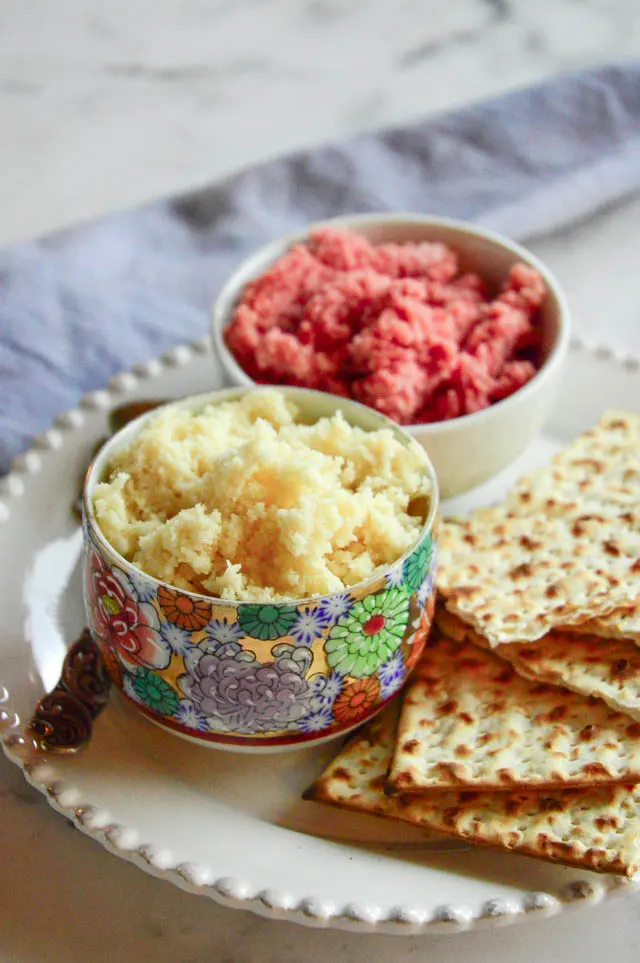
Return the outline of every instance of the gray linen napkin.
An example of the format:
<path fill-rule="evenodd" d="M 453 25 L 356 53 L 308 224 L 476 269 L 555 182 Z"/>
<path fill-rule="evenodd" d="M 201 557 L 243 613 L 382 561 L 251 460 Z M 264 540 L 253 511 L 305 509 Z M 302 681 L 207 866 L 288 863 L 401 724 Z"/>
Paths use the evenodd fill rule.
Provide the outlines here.
<path fill-rule="evenodd" d="M 275 236 L 329 215 L 370 211 L 415 211 L 467 218 L 522 239 L 542 234 L 588 215 L 640 187 L 640 63 L 628 63 L 566 77 L 424 121 L 274 160 L 187 196 L 162 201 L 0 252 L 0 474 L 8 469 L 11 457 L 26 447 L 31 436 L 47 428 L 58 412 L 75 405 L 84 392 L 102 387 L 109 377 L 178 343 L 206 334 L 210 300 L 232 268 L 254 248 Z"/>

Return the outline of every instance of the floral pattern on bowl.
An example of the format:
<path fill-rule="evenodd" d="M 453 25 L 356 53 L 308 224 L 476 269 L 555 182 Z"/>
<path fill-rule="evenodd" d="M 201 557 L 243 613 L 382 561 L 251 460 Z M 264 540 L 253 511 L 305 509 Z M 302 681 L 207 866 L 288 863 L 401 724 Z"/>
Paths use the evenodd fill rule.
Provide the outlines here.
<path fill-rule="evenodd" d="M 231 745 L 286 746 L 339 734 L 365 721 L 399 690 L 422 650 L 433 613 L 436 559 L 431 532 L 426 532 L 412 552 L 375 579 L 338 594 L 294 603 L 235 603 L 193 595 L 164 585 L 127 564 L 98 539 L 85 521 L 84 594 L 91 632 L 100 648 L 112 678 L 129 700 L 155 721 L 179 733 L 205 742 Z"/>

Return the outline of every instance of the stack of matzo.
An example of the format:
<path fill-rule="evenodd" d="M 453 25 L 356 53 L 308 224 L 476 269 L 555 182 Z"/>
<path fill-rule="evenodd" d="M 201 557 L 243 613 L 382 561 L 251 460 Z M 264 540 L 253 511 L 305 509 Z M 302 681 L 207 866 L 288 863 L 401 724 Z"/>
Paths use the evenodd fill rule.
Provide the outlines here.
<path fill-rule="evenodd" d="M 433 633 L 401 701 L 350 742 L 307 793 L 307 798 L 402 820 L 468 840 L 604 871 L 632 875 L 640 871 L 640 415 L 607 413 L 598 425 L 554 459 L 552 465 L 522 480 L 504 504 L 442 525 L 439 588 L 442 596 Z"/>

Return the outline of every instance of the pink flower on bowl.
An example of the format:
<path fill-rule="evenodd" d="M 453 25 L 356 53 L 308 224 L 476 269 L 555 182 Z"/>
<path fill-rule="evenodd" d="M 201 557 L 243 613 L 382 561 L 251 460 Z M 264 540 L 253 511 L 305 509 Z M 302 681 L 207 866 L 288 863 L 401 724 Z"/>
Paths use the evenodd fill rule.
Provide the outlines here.
<path fill-rule="evenodd" d="M 87 566 L 86 590 L 90 603 L 94 631 L 115 653 L 124 666 L 131 670 L 138 667 L 167 668 L 171 659 L 171 647 L 159 634 L 159 619 L 153 606 L 146 602 L 139 602 L 130 580 L 125 573 L 114 567 L 108 568 L 97 553 L 91 548 Z"/>

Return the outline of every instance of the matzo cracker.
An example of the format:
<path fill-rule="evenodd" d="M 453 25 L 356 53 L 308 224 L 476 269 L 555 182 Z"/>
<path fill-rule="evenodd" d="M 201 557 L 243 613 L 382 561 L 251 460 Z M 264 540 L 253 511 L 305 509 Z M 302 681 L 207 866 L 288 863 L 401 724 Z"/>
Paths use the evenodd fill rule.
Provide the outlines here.
<path fill-rule="evenodd" d="M 553 630 L 535 642 L 499 645 L 491 650 L 497 655 L 510 663 L 519 674 L 529 679 L 561 686 L 587 697 L 593 696 L 640 723 L 640 647 L 628 640 L 603 638 L 567 628 L 567 630 Z M 489 643 L 469 626 L 440 605 L 436 613 L 437 624 L 443 633 L 456 640 L 466 640 L 480 647 L 489 647 Z M 634 738 L 640 738 L 640 729 L 628 734 Z"/>
<path fill-rule="evenodd" d="M 640 595 L 640 515 L 637 526 L 624 527 L 619 518 L 594 515 L 571 518 L 535 516 L 511 516 L 506 509 L 495 508 L 476 512 L 468 520 L 445 523 L 441 528 L 438 586 L 445 598 L 447 607 L 471 625 L 492 644 L 534 641 L 556 626 L 576 625 L 630 603 Z"/>
<path fill-rule="evenodd" d="M 476 843 L 602 872 L 633 876 L 640 869 L 640 788 L 620 786 L 555 791 L 467 792 L 447 791 L 415 796 L 386 796 L 383 788 L 394 745 L 397 707 L 393 705 L 348 744 L 305 794 L 305 798 L 331 804 L 347 809 L 398 819 L 420 827 Z"/>
<path fill-rule="evenodd" d="M 540 512 L 565 515 L 570 512 L 582 514 L 594 508 L 601 511 L 605 504 L 615 505 L 618 510 L 638 506 L 640 498 L 640 415 L 616 411 L 611 411 L 604 414 L 595 427 L 583 434 L 555 457 L 550 464 L 521 479 L 506 501 L 510 509 L 529 514 Z"/>
<path fill-rule="evenodd" d="M 636 601 L 634 606 L 616 609 L 605 615 L 595 617 L 580 625 L 566 627 L 567 631 L 591 634 L 607 639 L 633 640 L 635 644 L 640 646 L 640 601 Z"/>
<path fill-rule="evenodd" d="M 411 793 L 443 788 L 506 789 L 519 786 L 530 788 L 584 786 L 622 782 L 640 781 L 640 725 L 594 698 L 586 698 L 561 688 L 521 677 L 507 662 L 465 640 L 457 642 L 437 632 L 429 641 L 405 691 L 387 789 L 394 792 Z"/>

